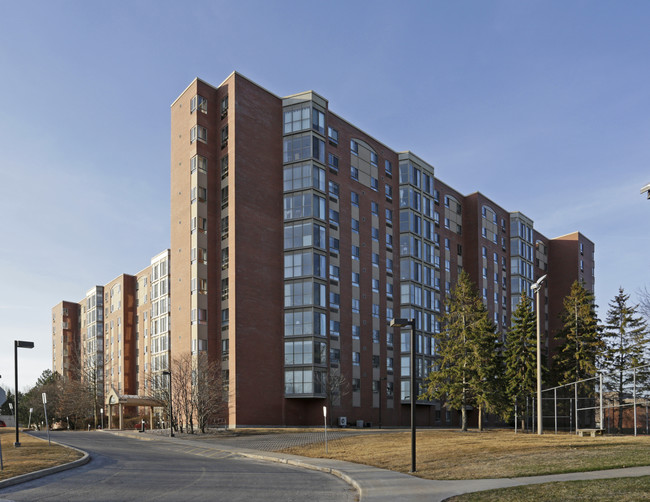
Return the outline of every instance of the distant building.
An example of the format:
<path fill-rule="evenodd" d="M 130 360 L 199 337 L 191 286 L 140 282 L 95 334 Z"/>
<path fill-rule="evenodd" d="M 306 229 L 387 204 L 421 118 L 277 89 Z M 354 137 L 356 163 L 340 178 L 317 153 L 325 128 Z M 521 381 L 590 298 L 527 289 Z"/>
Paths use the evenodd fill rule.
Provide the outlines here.
<path fill-rule="evenodd" d="M 146 393 L 146 384 L 176 356 L 203 353 L 220 364 L 229 404 L 223 419 L 230 426 L 273 425 L 310 425 L 322 422 L 322 405 L 330 406 L 330 416 L 372 424 L 403 425 L 409 422 L 410 339 L 407 333 L 387 328 L 392 316 L 417 319 L 417 379 L 421 383 L 434 366 L 435 348 L 433 336 L 440 329 L 445 300 L 463 268 L 468 271 L 502 336 L 510 325 L 510 316 L 521 296 L 542 274 L 550 274 L 544 292 L 545 329 L 552 341 L 562 301 L 574 279 L 594 290 L 594 244 L 579 233 L 549 240 L 536 230 L 531 217 L 508 211 L 478 192 L 464 196 L 434 176 L 434 167 L 411 152 L 396 152 L 329 110 L 329 101 L 312 91 L 279 98 L 235 72 L 217 87 L 196 78 L 171 105 L 171 246 L 166 259 L 164 320 L 159 317 L 155 270 L 119 278 L 104 286 L 104 384 L 126 393 Z M 417 421 L 424 425 L 450 425 L 454 416 L 435 402 L 418 405 Z M 82 337 L 96 333 L 89 322 L 78 331 Z M 116 297 L 121 314 L 106 305 Z M 94 350 L 91 337 L 80 341 Z M 60 329 L 53 323 L 55 342 Z"/>

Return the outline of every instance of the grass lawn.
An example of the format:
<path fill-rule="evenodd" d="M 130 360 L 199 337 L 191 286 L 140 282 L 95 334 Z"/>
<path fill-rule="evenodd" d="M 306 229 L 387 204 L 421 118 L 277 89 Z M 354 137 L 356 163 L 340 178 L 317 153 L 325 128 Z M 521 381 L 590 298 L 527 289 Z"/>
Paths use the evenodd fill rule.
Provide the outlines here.
<path fill-rule="evenodd" d="M 0 437 L 4 469 L 0 471 L 0 480 L 36 471 L 42 469 L 74 461 L 83 455 L 77 451 L 54 444 L 49 446 L 47 440 L 42 440 L 23 433 L 20 434 L 20 447 L 16 448 L 13 444 L 15 440 L 15 429 L 2 427 L 0 431 Z"/>
<path fill-rule="evenodd" d="M 563 482 L 534 485 L 472 493 L 448 499 L 449 501 L 458 502 L 540 502 L 573 501 L 607 502 L 615 500 L 619 502 L 633 502 L 645 500 L 650 500 L 650 476 L 634 478 L 623 478 L 602 480 Z"/>
<path fill-rule="evenodd" d="M 650 465 L 650 437 L 622 437 L 606 436 L 594 438 L 563 434 L 548 434 L 540 436 L 503 430 L 477 431 L 422 430 L 417 432 L 417 476 L 429 479 L 469 479 L 515 477 Z M 302 456 L 338 459 L 407 473 L 410 468 L 410 432 L 393 432 L 389 433 L 360 435 L 329 442 L 329 453 L 325 454 L 323 443 L 291 448 L 283 451 Z"/>

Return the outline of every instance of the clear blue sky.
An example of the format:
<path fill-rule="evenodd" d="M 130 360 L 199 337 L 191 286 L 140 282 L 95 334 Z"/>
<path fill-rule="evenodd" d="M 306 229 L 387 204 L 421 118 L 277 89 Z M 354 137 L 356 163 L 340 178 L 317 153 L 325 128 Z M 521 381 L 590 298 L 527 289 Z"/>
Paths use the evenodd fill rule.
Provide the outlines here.
<path fill-rule="evenodd" d="M 0 240 L 0 385 L 13 387 L 13 339 L 33 340 L 37 348 L 20 350 L 21 388 L 33 384 L 42 370 L 51 367 L 51 308 L 63 299 L 79 301 L 90 287 L 147 267 L 150 257 L 169 246 L 169 105 L 196 76 L 216 85 L 235 69 L 279 96 L 312 89 L 329 99 L 331 109 L 397 151 L 409 149 L 436 167 L 436 176 L 465 194 L 479 190 L 509 211 L 522 211 L 549 238 L 579 230 L 596 243 L 596 296 L 602 312 L 621 285 L 631 294 L 650 282 L 648 274 L 650 202 L 638 193 L 650 180 L 650 1 L 405 1 L 328 1 L 138 1 L 90 2 L 80 1 L 3 2 L 0 26 Z"/>

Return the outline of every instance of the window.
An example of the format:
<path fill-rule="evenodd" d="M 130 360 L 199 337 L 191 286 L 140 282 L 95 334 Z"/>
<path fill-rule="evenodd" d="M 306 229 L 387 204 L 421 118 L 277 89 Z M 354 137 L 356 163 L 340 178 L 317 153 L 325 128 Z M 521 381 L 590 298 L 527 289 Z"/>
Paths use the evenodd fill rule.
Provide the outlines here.
<path fill-rule="evenodd" d="M 284 259 L 284 278 L 289 278 L 312 275 L 325 279 L 326 270 L 326 257 L 317 253 L 313 253 L 308 250 L 303 252 L 285 254 Z"/>
<path fill-rule="evenodd" d="M 329 181 L 329 192 L 330 196 L 338 198 L 339 194 L 339 184 L 333 181 Z"/>
<path fill-rule="evenodd" d="M 370 161 L 371 165 L 375 166 L 375 168 L 378 164 L 378 157 L 376 153 L 371 151 L 370 154 Z"/>
<path fill-rule="evenodd" d="M 329 220 L 331 223 L 338 224 L 339 222 L 339 212 L 333 209 L 329 209 Z"/>
<path fill-rule="evenodd" d="M 389 160 L 385 160 L 385 172 L 388 176 L 392 176 L 393 171 L 392 164 Z"/>
<path fill-rule="evenodd" d="M 331 307 L 336 308 L 338 309 L 340 305 L 340 294 L 332 292 L 330 292 L 329 299 L 330 308 Z"/>
<path fill-rule="evenodd" d="M 351 203 L 356 206 L 359 206 L 359 194 L 353 191 L 351 191 Z"/>
<path fill-rule="evenodd" d="M 325 190 L 325 171 L 322 169 L 309 163 L 294 165 L 285 167 L 283 173 L 284 191 L 298 190 L 312 187 L 324 192 Z"/>
<path fill-rule="evenodd" d="M 353 365 L 358 366 L 360 365 L 360 353 L 358 352 L 352 352 L 352 359 Z M 358 390 L 358 388 L 356 389 L 354 389 L 354 384 L 353 386 L 353 390 Z M 358 379 L 354 379 L 352 380 L 357 380 L 358 382 Z"/>
<path fill-rule="evenodd" d="M 301 108 L 300 107 L 290 110 L 284 111 L 284 134 L 287 134 L 307 129 L 311 126 L 309 125 L 310 117 L 310 106 L 306 106 Z"/>
<path fill-rule="evenodd" d="M 283 143 L 283 162 L 286 163 L 309 159 L 311 156 L 311 134 L 302 134 L 284 138 Z"/>
<path fill-rule="evenodd" d="M 358 325 L 352 325 L 352 338 L 355 339 L 360 339 L 360 326 Z"/>
<path fill-rule="evenodd" d="M 204 156 L 196 155 L 192 157 L 190 162 L 191 166 L 191 171 L 193 174 L 198 168 L 199 172 L 206 173 L 207 171 L 207 160 Z"/>
<path fill-rule="evenodd" d="M 196 125 L 196 126 L 192 127 L 190 131 L 190 142 L 193 143 L 197 141 L 197 140 L 204 143 L 207 143 L 207 129 L 204 127 Z"/>
<path fill-rule="evenodd" d="M 284 283 L 284 303 L 285 307 L 299 306 L 304 305 L 314 305 L 324 307 L 326 306 L 326 290 L 325 285 L 309 280 Z"/>
<path fill-rule="evenodd" d="M 359 391 L 360 389 L 360 379 L 356 378 L 353 378 L 352 381 L 352 390 L 355 391 Z M 359 364 L 357 363 L 356 363 L 357 365 Z M 357 352 L 356 354 L 358 354 Z"/>
<path fill-rule="evenodd" d="M 227 115 L 228 109 L 228 95 L 221 100 L 220 106 L 221 118 L 223 118 Z"/>
<path fill-rule="evenodd" d="M 190 113 L 192 113 L 197 110 L 207 114 L 207 99 L 202 96 L 196 94 L 191 100 Z"/>
<path fill-rule="evenodd" d="M 387 223 L 392 223 L 393 213 L 394 212 L 390 209 L 386 209 L 386 213 L 385 214 Z"/>
<path fill-rule="evenodd" d="M 330 320 L 330 335 L 333 336 L 339 336 L 340 332 L 340 321 Z"/>
<path fill-rule="evenodd" d="M 357 168 L 355 167 L 351 167 L 351 178 L 354 180 L 358 180 L 359 178 L 359 172 Z"/>
<path fill-rule="evenodd" d="M 313 144 L 313 158 L 317 160 L 323 164 L 325 163 L 325 145 L 324 141 L 316 137 L 313 137 L 312 146 Z"/>
<path fill-rule="evenodd" d="M 371 201 L 371 213 L 378 216 L 378 203 L 373 201 Z"/>
<path fill-rule="evenodd" d="M 351 255 L 353 260 L 359 260 L 360 250 L 361 249 L 357 246 L 353 245 L 351 247 Z"/>
<path fill-rule="evenodd" d="M 338 140 L 339 136 L 337 130 L 331 127 L 328 127 L 328 138 L 330 143 L 334 145 L 338 145 Z"/>
<path fill-rule="evenodd" d="M 359 220 L 352 218 L 351 221 L 351 225 L 352 231 L 358 233 L 359 231 Z"/>
<path fill-rule="evenodd" d="M 228 173 L 228 155 L 225 155 L 221 160 L 221 178 L 224 179 L 227 177 Z"/>
<path fill-rule="evenodd" d="M 355 272 L 352 272 L 352 285 L 355 286 L 359 286 L 360 274 Z"/>
<path fill-rule="evenodd" d="M 339 239 L 332 237 L 330 237 L 329 240 L 329 247 L 330 251 L 334 252 L 338 252 L 339 250 Z"/>
<path fill-rule="evenodd" d="M 284 198 L 284 220 L 299 218 L 308 218 L 312 217 L 324 219 L 325 215 L 325 199 L 309 192 L 300 192 L 287 195 Z"/>
<path fill-rule="evenodd" d="M 353 297 L 352 302 L 352 312 L 355 313 L 359 313 L 360 311 L 360 300 L 358 299 L 354 299 Z"/>
<path fill-rule="evenodd" d="M 390 185 L 386 184 L 385 187 L 385 195 L 387 199 L 392 200 L 392 188 Z"/>
<path fill-rule="evenodd" d="M 375 266 L 379 266 L 379 254 L 373 252 L 372 255 L 372 264 Z"/>
<path fill-rule="evenodd" d="M 379 240 L 379 229 L 374 227 L 372 227 L 371 230 L 371 236 L 372 240 L 377 241 Z"/>
<path fill-rule="evenodd" d="M 378 191 L 378 179 L 371 177 L 371 189 L 375 191 Z"/>
<path fill-rule="evenodd" d="M 351 139 L 350 146 L 351 153 L 358 156 L 358 148 L 359 146 L 357 142 Z"/>
<path fill-rule="evenodd" d="M 338 172 L 339 165 L 339 161 L 338 157 L 331 153 L 329 153 L 328 156 L 328 164 L 331 169 Z"/>
<path fill-rule="evenodd" d="M 228 125 L 227 125 L 222 128 L 221 133 L 221 148 L 223 148 L 227 145 L 228 141 L 229 130 L 228 129 Z"/>
<path fill-rule="evenodd" d="M 379 279 L 374 279 L 373 277 L 372 282 L 372 291 L 378 293 L 379 291 Z"/>
<path fill-rule="evenodd" d="M 319 133 L 324 134 L 325 132 L 325 116 L 323 112 L 313 107 L 312 112 L 312 128 Z"/>

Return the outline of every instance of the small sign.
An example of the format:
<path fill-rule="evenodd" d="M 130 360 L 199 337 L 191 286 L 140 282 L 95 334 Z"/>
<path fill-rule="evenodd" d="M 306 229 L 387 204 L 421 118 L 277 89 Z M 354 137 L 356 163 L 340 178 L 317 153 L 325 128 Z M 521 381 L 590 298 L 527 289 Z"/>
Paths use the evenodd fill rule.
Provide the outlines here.
<path fill-rule="evenodd" d="M 7 398 L 6 393 L 4 390 L 5 389 L 0 388 L 0 406 L 1 406 L 6 402 Z"/>
<path fill-rule="evenodd" d="M 42 398 L 43 404 L 47 404 L 47 399 L 46 394 L 44 391 L 42 394 Z"/>

